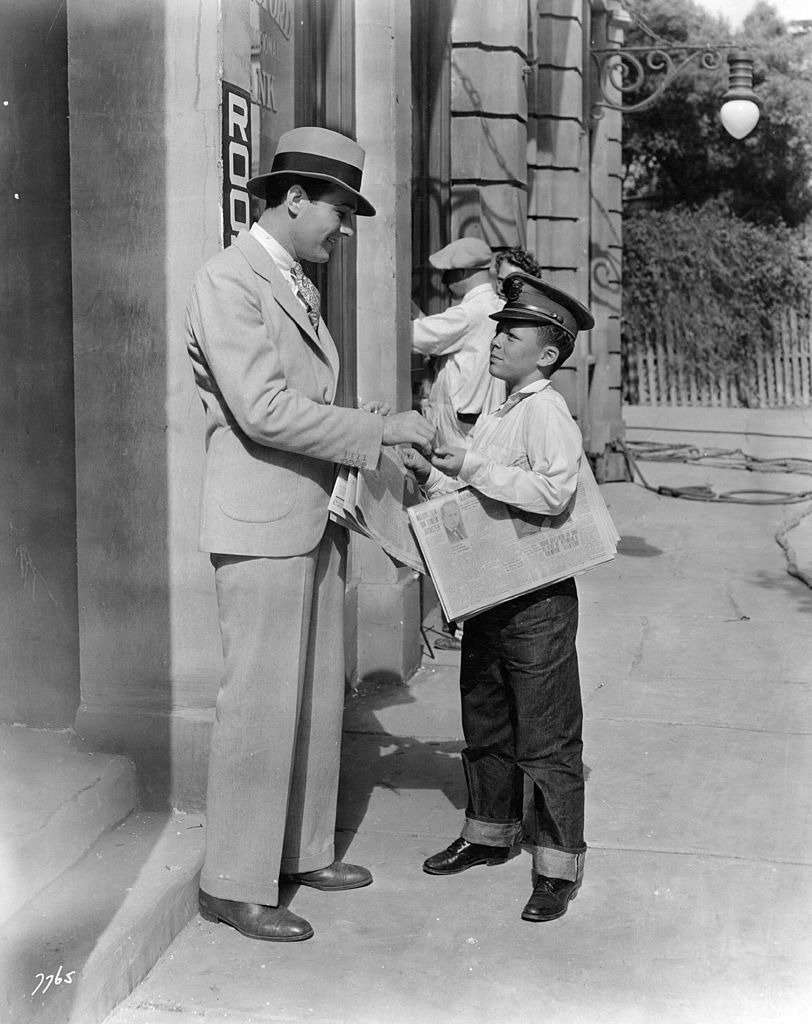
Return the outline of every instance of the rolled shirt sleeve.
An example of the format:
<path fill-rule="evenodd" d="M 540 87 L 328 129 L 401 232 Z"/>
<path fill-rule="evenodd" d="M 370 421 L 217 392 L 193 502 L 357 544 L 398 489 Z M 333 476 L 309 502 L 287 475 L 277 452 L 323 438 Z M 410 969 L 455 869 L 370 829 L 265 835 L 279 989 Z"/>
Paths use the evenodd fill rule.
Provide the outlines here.
<path fill-rule="evenodd" d="M 459 480 L 448 476 L 433 466 L 428 478 L 422 486 L 424 491 L 429 498 L 437 496 L 444 493 L 449 493 L 462 488 L 465 484 Z"/>
<path fill-rule="evenodd" d="M 412 346 L 414 351 L 426 356 L 446 355 L 459 350 L 463 347 L 465 336 L 471 326 L 471 314 L 465 303 L 450 307 L 441 313 L 423 317 L 412 322 Z"/>

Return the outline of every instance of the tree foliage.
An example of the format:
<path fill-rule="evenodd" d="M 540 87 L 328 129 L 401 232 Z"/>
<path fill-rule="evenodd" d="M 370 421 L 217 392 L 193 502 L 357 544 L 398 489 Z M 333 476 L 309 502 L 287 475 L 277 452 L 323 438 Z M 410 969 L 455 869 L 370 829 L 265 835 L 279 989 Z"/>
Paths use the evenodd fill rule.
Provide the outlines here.
<path fill-rule="evenodd" d="M 624 199 L 644 198 L 663 208 L 680 202 L 698 206 L 717 196 L 723 198 L 733 213 L 753 222 L 799 224 L 812 212 L 812 35 L 791 35 L 772 5 L 759 2 L 735 34 L 725 20 L 707 13 L 691 0 L 625 0 L 625 7 L 639 19 L 626 32 L 626 46 L 733 43 L 748 49 L 755 59 L 754 88 L 762 103 L 761 119 L 755 130 L 745 140 L 733 140 L 722 128 L 718 113 L 721 98 L 728 85 L 726 60 L 716 72 L 707 72 L 692 63 L 679 75 L 650 109 L 624 116 L 623 158 L 626 171 Z"/>
<path fill-rule="evenodd" d="M 710 379 L 719 373 L 735 374 L 752 365 L 754 349 L 774 337 L 773 326 L 786 308 L 802 308 L 811 285 L 806 263 L 798 257 L 798 233 L 783 225 L 757 225 L 733 216 L 722 200 L 711 200 L 698 210 L 679 206 L 661 210 L 642 210 L 624 225 L 624 341 L 626 345 L 670 341 L 677 359 L 696 368 L 700 377 Z"/>

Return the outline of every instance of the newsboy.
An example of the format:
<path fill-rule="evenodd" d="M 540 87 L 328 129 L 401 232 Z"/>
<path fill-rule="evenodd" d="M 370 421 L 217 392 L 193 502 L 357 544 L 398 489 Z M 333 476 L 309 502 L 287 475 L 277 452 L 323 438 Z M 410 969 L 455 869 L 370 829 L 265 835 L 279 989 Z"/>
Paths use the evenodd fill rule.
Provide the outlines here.
<path fill-rule="evenodd" d="M 467 745 L 461 754 L 469 796 L 461 836 L 425 861 L 423 869 L 432 875 L 450 875 L 478 866 L 505 863 L 513 846 L 525 839 L 533 854 L 534 888 L 520 916 L 527 922 L 546 922 L 562 916 L 581 885 L 586 847 L 584 840 L 584 777 L 582 759 L 582 712 L 576 642 L 578 603 L 575 581 L 571 578 L 503 602 L 466 620 L 462 643 L 460 679 L 463 732 Z M 477 422 L 467 448 L 436 449 L 430 463 L 414 450 L 402 456 L 432 497 L 466 485 L 511 507 L 543 517 L 562 514 L 574 494 L 583 451 L 581 435 L 562 397 L 551 387 L 550 378 L 572 352 L 578 331 L 593 327 L 591 312 L 573 297 L 528 274 L 519 271 L 505 279 L 506 305 L 490 317 L 498 325 L 490 347 L 490 373 L 507 384 L 508 396 L 502 407 Z M 533 805 L 523 829 L 523 779 L 532 782 Z"/>
<path fill-rule="evenodd" d="M 387 416 L 334 406 L 339 365 L 337 349 L 321 316 L 319 295 L 300 262 L 326 263 L 343 238 L 353 235 L 354 216 L 372 216 L 376 212 L 360 191 L 365 152 L 352 138 L 322 128 L 300 127 L 281 136 L 270 171 L 248 181 L 249 192 L 267 202 L 258 222 L 205 264 L 196 275 L 187 308 L 187 347 L 205 414 L 205 462 L 201 506 L 200 546 L 212 557 L 224 662 L 210 747 L 205 860 L 200 881 L 199 908 L 205 919 L 222 922 L 253 938 L 274 941 L 300 941 L 313 935 L 311 924 L 278 902 L 281 877 L 322 890 L 354 889 L 373 881 L 368 869 L 334 860 L 334 834 L 344 685 L 343 610 L 346 541 L 343 531 L 327 520 L 336 463 L 374 468 L 384 445 L 428 443 L 433 431 L 416 411 Z"/>

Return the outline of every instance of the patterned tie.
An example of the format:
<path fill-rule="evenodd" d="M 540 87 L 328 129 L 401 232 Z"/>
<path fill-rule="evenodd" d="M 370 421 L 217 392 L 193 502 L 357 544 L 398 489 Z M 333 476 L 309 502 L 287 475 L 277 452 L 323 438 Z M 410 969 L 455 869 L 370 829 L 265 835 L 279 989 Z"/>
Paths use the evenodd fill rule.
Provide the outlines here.
<path fill-rule="evenodd" d="M 308 316 L 314 329 L 318 327 L 320 312 L 320 298 L 319 293 L 311 280 L 304 273 L 300 263 L 294 262 L 291 268 L 291 275 L 299 294 L 306 304 Z"/>

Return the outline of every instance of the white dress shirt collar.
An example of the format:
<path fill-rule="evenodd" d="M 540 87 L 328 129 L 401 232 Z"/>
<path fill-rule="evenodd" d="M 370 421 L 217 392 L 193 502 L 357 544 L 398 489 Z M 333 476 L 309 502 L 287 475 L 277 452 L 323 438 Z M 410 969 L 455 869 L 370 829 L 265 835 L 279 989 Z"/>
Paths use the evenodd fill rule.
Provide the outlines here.
<path fill-rule="evenodd" d="M 291 275 L 291 269 L 294 262 L 293 256 L 270 234 L 256 222 L 250 227 L 250 232 L 270 255 L 277 267 L 295 290 Z"/>
<path fill-rule="evenodd" d="M 534 393 L 542 390 L 550 385 L 550 378 L 543 378 L 536 381 L 531 382 L 519 389 L 515 393 L 527 392 Z"/>
<path fill-rule="evenodd" d="M 550 378 L 543 378 L 532 382 L 518 389 L 508 396 L 503 404 L 494 412 L 499 412 L 509 406 L 515 405 L 519 400 L 518 395 L 533 394 L 543 390 L 550 385 Z"/>

